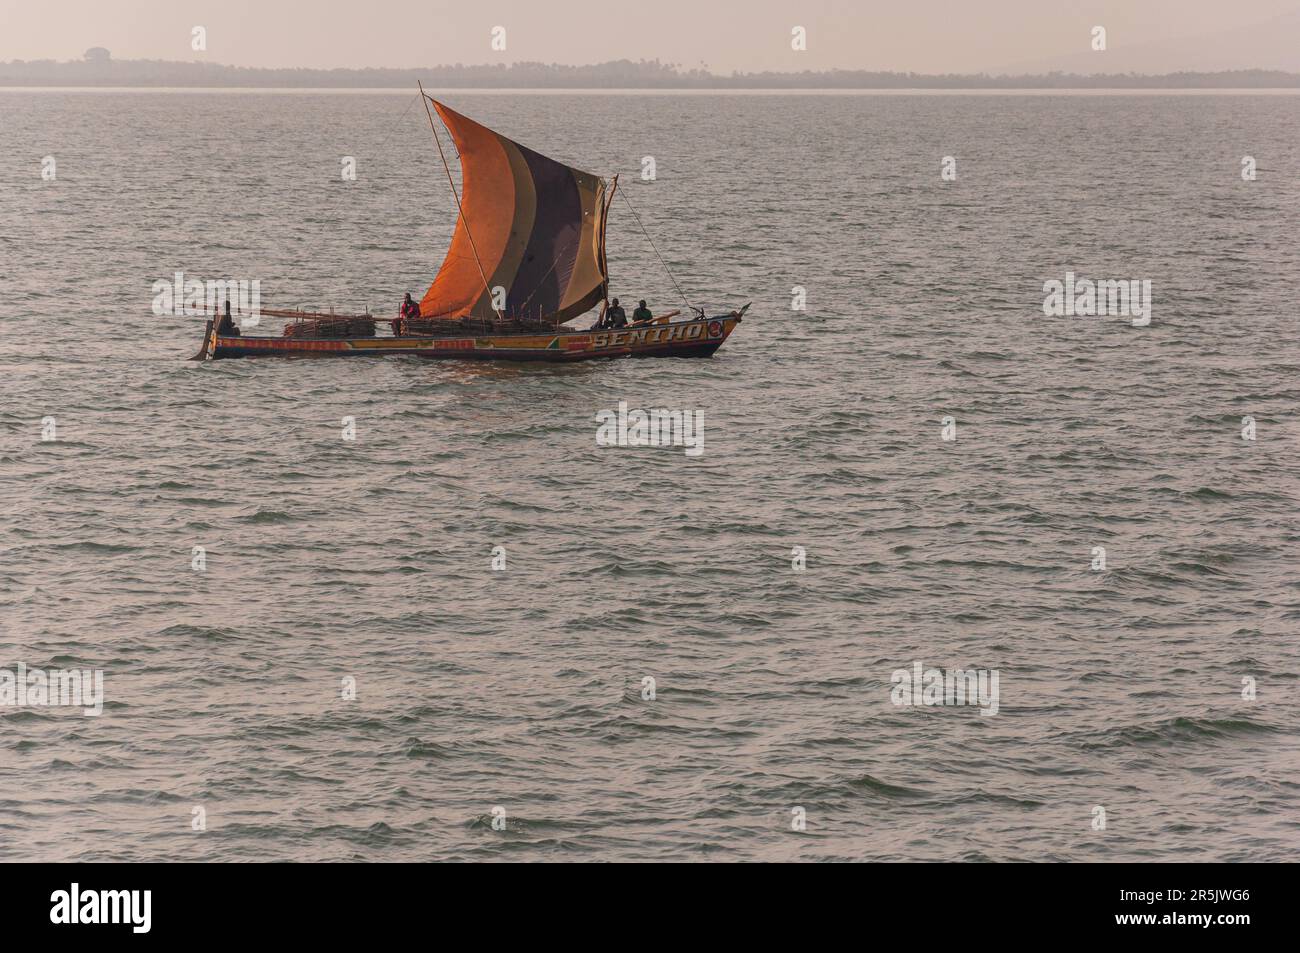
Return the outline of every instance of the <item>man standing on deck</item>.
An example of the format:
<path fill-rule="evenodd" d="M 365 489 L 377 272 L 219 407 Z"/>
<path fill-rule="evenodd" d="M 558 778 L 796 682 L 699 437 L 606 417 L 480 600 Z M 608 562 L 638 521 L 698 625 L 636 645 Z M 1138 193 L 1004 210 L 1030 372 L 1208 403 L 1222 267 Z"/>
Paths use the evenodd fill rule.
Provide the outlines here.
<path fill-rule="evenodd" d="M 399 317 L 391 322 L 394 336 L 402 336 L 409 328 L 409 322 L 414 319 L 418 319 L 421 315 L 419 304 L 414 302 L 408 290 L 400 309 Z"/>
<path fill-rule="evenodd" d="M 639 305 L 634 311 L 632 317 L 633 324 L 648 322 L 653 318 L 653 314 L 647 306 L 646 302 L 643 298 L 639 303 Z"/>
<path fill-rule="evenodd" d="M 224 304 L 224 311 L 218 322 L 217 332 L 219 336 L 240 336 L 241 332 L 240 328 L 236 326 L 232 319 L 230 301 L 225 299 Z"/>
<path fill-rule="evenodd" d="M 605 314 L 605 327 L 612 328 L 621 328 L 627 326 L 627 318 L 624 310 L 619 304 L 619 299 L 614 298 Z"/>

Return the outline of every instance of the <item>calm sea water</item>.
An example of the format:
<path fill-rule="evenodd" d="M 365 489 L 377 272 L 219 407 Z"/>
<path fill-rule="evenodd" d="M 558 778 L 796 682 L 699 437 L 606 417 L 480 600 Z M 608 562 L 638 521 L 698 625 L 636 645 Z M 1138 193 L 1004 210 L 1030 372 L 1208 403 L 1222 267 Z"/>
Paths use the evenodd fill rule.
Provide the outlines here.
<path fill-rule="evenodd" d="M 0 668 L 102 668 L 106 703 L 98 719 L 67 708 L 0 707 L 0 858 L 60 860 L 805 859 L 876 860 L 1285 860 L 1300 846 L 1298 408 L 1300 401 L 1300 98 L 1289 96 L 757 96 L 447 95 L 449 104 L 544 152 L 602 174 L 615 173 L 694 304 L 754 307 L 713 361 L 623 361 L 559 367 L 384 361 L 191 363 L 202 321 L 151 314 L 152 282 L 172 276 L 260 279 L 264 305 L 393 309 L 405 289 L 421 294 L 442 258 L 456 211 L 414 95 L 0 91 Z M 1152 281 L 1152 324 L 1043 315 L 1043 282 L 1066 275 Z M 706 449 L 597 447 L 595 413 L 618 405 L 703 411 Z M 891 673 L 914 666 L 997 670 L 999 710 L 892 704 Z M 610 228 L 614 293 L 666 310 L 680 303 L 620 198 Z M 358 181 L 341 181 L 341 157 L 356 157 Z M 942 157 L 956 158 L 957 181 L 940 180 Z M 654 156 L 657 180 L 641 182 L 642 156 Z"/>

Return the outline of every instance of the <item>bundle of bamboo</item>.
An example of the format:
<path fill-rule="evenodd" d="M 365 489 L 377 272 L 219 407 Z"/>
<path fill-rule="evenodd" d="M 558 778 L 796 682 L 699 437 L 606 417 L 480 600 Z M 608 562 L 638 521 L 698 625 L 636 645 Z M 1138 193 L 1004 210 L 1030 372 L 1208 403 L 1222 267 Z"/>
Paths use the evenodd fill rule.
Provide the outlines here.
<path fill-rule="evenodd" d="M 418 318 L 408 320 L 405 324 L 405 335 L 457 335 L 476 334 L 481 335 L 511 333 L 544 333 L 557 331 L 557 324 L 549 321 L 521 319 L 513 320 L 501 320 L 466 317 L 461 319 L 443 318 Z"/>
<path fill-rule="evenodd" d="M 282 336 L 294 338 L 352 338 L 375 337 L 375 318 L 366 316 L 339 316 L 299 320 L 286 324 Z"/>

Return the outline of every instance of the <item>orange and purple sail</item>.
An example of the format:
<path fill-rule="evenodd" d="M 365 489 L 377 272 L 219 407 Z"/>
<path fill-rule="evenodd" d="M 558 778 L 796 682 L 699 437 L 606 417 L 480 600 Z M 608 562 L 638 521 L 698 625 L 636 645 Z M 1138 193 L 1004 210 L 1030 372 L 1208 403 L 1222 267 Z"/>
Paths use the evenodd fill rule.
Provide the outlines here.
<path fill-rule="evenodd" d="M 436 101 L 430 100 L 451 134 L 462 164 L 461 213 L 444 262 L 419 305 L 423 316 L 492 318 L 497 314 L 490 288 L 505 288 L 505 305 L 498 310 L 506 319 L 541 318 L 565 321 L 590 309 L 606 295 L 607 273 L 604 251 L 606 188 L 602 178 L 557 162 L 496 133 Z"/>

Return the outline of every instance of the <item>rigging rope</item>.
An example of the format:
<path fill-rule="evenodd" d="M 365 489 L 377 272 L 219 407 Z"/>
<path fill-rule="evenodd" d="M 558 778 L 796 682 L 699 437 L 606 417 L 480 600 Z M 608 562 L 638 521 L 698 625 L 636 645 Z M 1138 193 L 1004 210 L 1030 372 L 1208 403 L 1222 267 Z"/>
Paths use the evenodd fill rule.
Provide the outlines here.
<path fill-rule="evenodd" d="M 632 215 L 659 261 L 685 303 L 690 310 L 697 310 L 688 300 L 674 276 L 664 260 L 627 197 L 626 190 L 621 193 Z"/>

